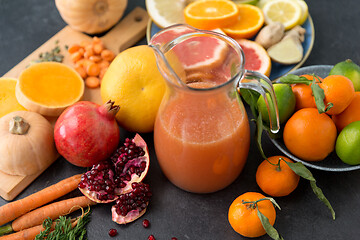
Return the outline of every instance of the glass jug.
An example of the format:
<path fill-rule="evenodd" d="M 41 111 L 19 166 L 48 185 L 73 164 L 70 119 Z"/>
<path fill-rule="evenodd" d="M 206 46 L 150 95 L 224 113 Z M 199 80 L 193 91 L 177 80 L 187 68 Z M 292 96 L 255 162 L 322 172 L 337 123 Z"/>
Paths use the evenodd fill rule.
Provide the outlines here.
<path fill-rule="evenodd" d="M 260 73 L 244 70 L 244 55 L 242 49 L 236 41 L 222 34 L 214 32 L 199 30 L 187 25 L 180 24 L 171 26 L 162 30 L 153 36 L 149 44 L 155 52 L 157 65 L 167 84 L 167 90 L 158 111 L 154 128 L 154 141 L 157 158 L 161 168 L 166 177 L 174 184 L 180 188 L 189 192 L 204 193 L 214 192 L 224 188 L 229 185 L 239 176 L 246 162 L 250 143 L 250 133 L 247 115 L 238 93 L 241 87 L 255 90 L 264 96 L 269 95 L 266 99 L 273 102 L 275 106 L 275 116 L 269 111 L 270 119 L 277 119 L 270 123 L 270 129 L 274 132 L 279 131 L 279 124 L 276 100 L 271 82 L 267 77 Z"/>

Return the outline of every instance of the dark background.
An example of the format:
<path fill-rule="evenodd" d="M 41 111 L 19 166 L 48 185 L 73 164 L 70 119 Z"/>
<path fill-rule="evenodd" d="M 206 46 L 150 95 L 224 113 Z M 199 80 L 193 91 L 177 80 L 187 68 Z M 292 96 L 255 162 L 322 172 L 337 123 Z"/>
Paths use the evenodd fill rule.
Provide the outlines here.
<path fill-rule="evenodd" d="M 232 230 L 227 220 L 227 211 L 232 201 L 241 194 L 248 191 L 254 191 L 261 192 L 255 181 L 256 168 L 262 159 L 256 148 L 254 140 L 252 140 L 247 163 L 240 177 L 229 187 L 216 193 L 203 195 L 187 193 L 173 186 L 162 174 L 156 160 L 151 133 L 142 135 L 148 143 L 151 157 L 151 167 L 146 180 L 151 185 L 154 195 L 147 212 L 140 220 L 125 226 L 120 226 L 112 222 L 110 210 L 112 204 L 93 206 L 92 220 L 88 226 L 88 239 L 146 239 L 152 233 L 158 240 L 170 239 L 174 236 L 180 239 L 245 239 Z M 315 197 L 307 181 L 302 179 L 297 189 L 289 196 L 276 199 L 283 210 L 277 212 L 276 227 L 285 239 L 295 240 L 312 239 L 359 239 L 360 231 L 359 227 L 360 219 L 360 171 L 337 173 L 311 170 L 319 185 L 335 209 L 337 219 L 333 221 L 327 208 Z M 0 0 L 0 75 L 4 74 L 19 62 L 65 26 L 55 6 L 54 1 L 44 0 Z M 360 4 L 358 0 L 313 0 L 307 2 L 315 27 L 315 42 L 312 52 L 303 66 L 318 65 L 332 65 L 349 58 L 360 65 L 360 27 Z M 67 177 L 85 171 L 67 163 L 64 159 L 60 158 L 15 199 L 19 199 L 28 195 Z M 267 156 L 281 153 L 264 137 L 263 146 Z M 136 4 L 145 8 L 145 0 L 129 0 L 127 14 Z M 110 228 L 115 228 L 120 232 L 116 238 L 110 238 L 107 233 Z M 141 225 L 143 218 L 150 219 L 151 227 L 145 230 Z M 123 131 L 123 135 L 131 136 L 134 134 Z M 145 38 L 137 44 L 147 44 Z M 7 203 L 0 198 L 0 206 Z M 271 239 L 267 235 L 257 239 Z M 77 191 L 69 195 L 79 195 Z M 255 128 L 251 123 L 252 134 Z"/>

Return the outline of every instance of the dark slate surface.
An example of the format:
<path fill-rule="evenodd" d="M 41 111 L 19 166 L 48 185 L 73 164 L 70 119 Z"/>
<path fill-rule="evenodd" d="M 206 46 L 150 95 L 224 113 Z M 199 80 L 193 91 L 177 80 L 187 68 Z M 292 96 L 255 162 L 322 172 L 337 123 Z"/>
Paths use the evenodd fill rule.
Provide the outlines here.
<path fill-rule="evenodd" d="M 144 138 L 148 142 L 152 161 L 150 170 L 146 181 L 151 184 L 154 194 L 146 215 L 139 220 L 126 226 L 119 226 L 111 221 L 110 205 L 98 205 L 93 208 L 92 220 L 88 227 L 88 239 L 146 239 L 151 233 L 159 240 L 170 239 L 174 236 L 181 239 L 245 239 L 233 231 L 227 221 L 227 210 L 232 201 L 239 195 L 248 191 L 260 191 L 255 182 L 255 173 L 261 158 L 252 139 L 248 160 L 243 172 L 235 182 L 227 188 L 217 193 L 201 195 L 188 193 L 178 189 L 168 182 L 161 172 L 156 160 L 152 139 L 152 134 L 144 134 Z M 277 210 L 277 218 L 275 226 L 286 239 L 296 240 L 313 239 L 344 239 L 348 240 L 359 239 L 360 208 L 358 204 L 360 200 L 360 171 L 342 172 L 338 173 L 315 170 L 311 170 L 317 182 L 333 205 L 337 215 L 336 221 L 332 220 L 329 212 L 324 206 L 314 195 L 307 181 L 301 180 L 299 186 L 290 196 L 276 199 L 283 210 Z M 0 0 L 0 75 L 4 74 L 53 35 L 63 28 L 65 24 L 56 10 L 54 1 L 44 0 Z M 307 1 L 315 27 L 315 42 L 313 51 L 303 66 L 316 65 L 332 65 L 349 57 L 360 64 L 360 30 L 358 25 L 360 21 L 359 2 L 355 0 L 333 1 L 317 0 Z M 35 181 L 17 197 L 17 200 L 71 175 L 82 172 L 84 169 L 72 166 L 64 160 L 60 158 Z M 269 156 L 281 153 L 270 142 L 266 137 L 263 142 L 265 152 Z M 136 4 L 145 7 L 144 0 L 129 0 L 128 13 Z M 107 233 L 110 228 L 116 228 L 120 234 L 114 238 L 110 238 Z M 141 225 L 141 221 L 145 218 L 150 219 L 151 227 L 145 230 Z M 0 198 L 0 206 L 7 203 Z M 123 135 L 130 136 L 134 135 L 123 131 Z M 257 239 L 270 239 L 267 235 Z M 146 44 L 145 38 L 139 44 Z M 69 195 L 79 195 L 78 191 Z M 252 134 L 255 128 L 251 125 Z"/>

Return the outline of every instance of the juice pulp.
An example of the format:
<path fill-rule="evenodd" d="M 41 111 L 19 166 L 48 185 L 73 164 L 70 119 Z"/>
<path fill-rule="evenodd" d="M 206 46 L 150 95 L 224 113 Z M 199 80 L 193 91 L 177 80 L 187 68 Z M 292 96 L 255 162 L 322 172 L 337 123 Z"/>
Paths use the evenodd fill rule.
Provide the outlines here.
<path fill-rule="evenodd" d="M 157 158 L 165 176 L 174 184 L 180 188 L 191 192 L 204 193 L 213 192 L 224 188 L 233 182 L 239 175 L 245 164 L 249 148 L 250 140 L 250 133 L 248 121 L 243 105 L 238 103 L 236 97 L 231 98 L 227 92 L 222 91 L 215 94 L 211 94 L 200 92 L 189 94 L 177 94 L 168 98 L 168 102 L 160 110 L 155 122 L 154 139 Z M 210 87 L 206 84 L 197 84 L 196 87 L 201 88 Z"/>

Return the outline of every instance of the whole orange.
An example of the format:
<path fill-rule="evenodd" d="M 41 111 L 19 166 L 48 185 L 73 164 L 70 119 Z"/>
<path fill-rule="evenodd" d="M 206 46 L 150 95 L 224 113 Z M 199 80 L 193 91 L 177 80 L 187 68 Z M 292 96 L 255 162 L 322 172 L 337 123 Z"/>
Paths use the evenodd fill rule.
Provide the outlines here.
<path fill-rule="evenodd" d="M 268 218 L 271 225 L 274 225 L 276 217 L 276 212 L 274 207 L 270 200 L 265 200 L 259 201 L 255 204 L 251 203 L 244 203 L 247 202 L 254 202 L 260 199 L 266 198 L 265 196 L 259 193 L 255 192 L 246 192 L 238 197 L 234 200 L 229 208 L 228 217 L 229 222 L 233 229 L 238 233 L 245 237 L 258 237 L 264 235 L 266 232 L 262 225 L 260 220 L 258 216 L 256 206 L 260 212 Z"/>
<path fill-rule="evenodd" d="M 320 87 L 324 90 L 325 97 L 324 101 L 326 105 L 331 102 L 334 106 L 326 113 L 332 115 L 339 114 L 344 111 L 351 102 L 355 95 L 355 90 L 353 84 L 351 80 L 344 76 L 338 75 L 331 75 L 323 79 L 322 83 L 320 83 Z"/>
<path fill-rule="evenodd" d="M 312 108 L 316 108 L 315 100 L 313 94 L 311 87 L 311 85 L 303 84 L 292 84 L 292 89 L 295 95 L 296 101 L 295 111 L 303 108 L 307 108 L 311 107 Z M 301 76 L 306 78 L 309 80 L 314 80 L 314 76 L 305 74 L 307 75 L 301 75 Z M 319 78 L 320 82 L 323 79 L 317 76 L 315 78 L 316 82 Z"/>
<path fill-rule="evenodd" d="M 360 92 L 356 92 L 355 95 L 354 99 L 352 100 L 350 104 L 344 111 L 337 115 L 332 115 L 332 119 L 334 122 L 339 132 L 345 127 L 349 124 L 356 121 L 360 121 Z"/>
<path fill-rule="evenodd" d="M 336 127 L 334 123 L 328 115 L 324 113 L 320 114 L 316 108 L 304 108 L 294 113 L 290 119 L 287 122 L 284 128 L 283 139 L 286 146 L 291 153 L 300 158 L 307 161 L 320 161 L 327 157 L 334 149 L 337 135 Z"/>
<path fill-rule="evenodd" d="M 262 162 L 259 166 L 256 173 L 256 182 L 263 192 L 271 196 L 276 197 L 280 197 L 288 195 L 295 190 L 298 185 L 300 178 L 284 161 L 293 163 L 293 161 L 288 158 L 284 156 L 272 156 Z"/>

